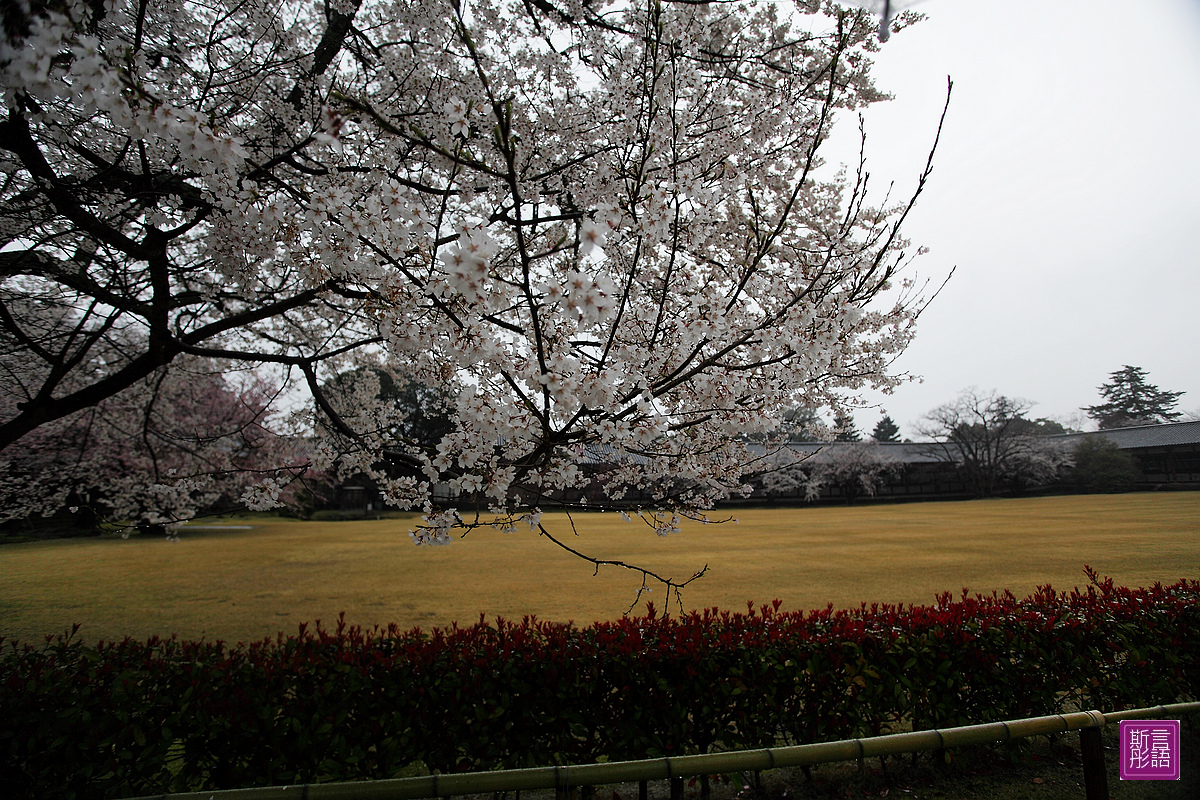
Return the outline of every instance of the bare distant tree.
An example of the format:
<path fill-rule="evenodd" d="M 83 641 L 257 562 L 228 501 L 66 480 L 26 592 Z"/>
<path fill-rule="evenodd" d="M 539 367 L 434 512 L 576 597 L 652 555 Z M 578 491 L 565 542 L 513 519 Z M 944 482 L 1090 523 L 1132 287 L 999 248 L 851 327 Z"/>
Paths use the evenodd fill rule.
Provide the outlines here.
<path fill-rule="evenodd" d="M 930 411 L 917 427 L 918 433 L 933 440 L 928 451 L 941 460 L 957 464 L 968 486 L 979 496 L 992 496 L 1005 487 L 1017 492 L 1052 481 L 1060 468 L 1070 464 L 1071 458 L 1067 450 L 1041 434 L 1043 426 L 1023 416 L 1034 404 L 1029 401 L 1004 396 L 993 392 L 981 393 L 974 389 L 967 389 L 954 401 Z"/>

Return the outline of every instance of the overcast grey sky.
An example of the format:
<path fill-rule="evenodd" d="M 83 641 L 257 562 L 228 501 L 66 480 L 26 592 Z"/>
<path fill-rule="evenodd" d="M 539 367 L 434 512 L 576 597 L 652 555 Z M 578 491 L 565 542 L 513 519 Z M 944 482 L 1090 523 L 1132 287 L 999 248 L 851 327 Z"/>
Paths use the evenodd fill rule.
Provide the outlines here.
<path fill-rule="evenodd" d="M 1100 400 L 1095 388 L 1124 363 L 1143 367 L 1159 388 L 1185 392 L 1178 409 L 1200 412 L 1200 99 L 1200 0 L 926 0 L 911 6 L 928 19 L 892 37 L 879 52 L 874 73 L 878 87 L 896 96 L 866 112 L 868 166 L 876 189 L 895 179 L 898 190 L 911 191 L 932 141 L 949 74 L 954 80 L 953 96 L 931 180 L 906 229 L 910 239 L 931 249 L 914 267 L 919 275 L 939 282 L 953 266 L 957 273 L 920 321 L 916 341 L 896 367 L 924 377 L 924 383 L 906 385 L 890 397 L 872 395 L 910 437 L 918 417 L 971 386 L 1037 402 L 1030 414 L 1063 419 Z M 848 161 L 857 154 L 856 119 L 843 117 L 827 156 Z M 882 414 L 875 408 L 857 412 L 858 427 L 869 433 Z"/>

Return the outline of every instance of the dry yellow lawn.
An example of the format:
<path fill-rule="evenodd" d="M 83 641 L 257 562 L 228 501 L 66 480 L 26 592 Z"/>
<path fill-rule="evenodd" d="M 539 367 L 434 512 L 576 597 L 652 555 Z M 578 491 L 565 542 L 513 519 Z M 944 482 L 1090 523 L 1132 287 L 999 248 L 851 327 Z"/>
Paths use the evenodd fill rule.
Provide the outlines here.
<path fill-rule="evenodd" d="M 248 640 L 295 630 L 301 621 L 332 621 L 342 610 L 353 623 L 429 627 L 498 616 L 517 619 L 527 614 L 582 623 L 621 616 L 632 601 L 641 578 L 609 567 L 594 577 L 591 567 L 532 534 L 505 535 L 481 530 L 448 547 L 418 548 L 410 544 L 406 519 L 328 523 L 259 517 L 223 523 L 253 525 L 252 530 L 185 530 L 179 543 L 153 539 L 70 540 L 0 546 L 0 635 L 31 642 L 79 621 L 85 640 L 157 634 Z M 576 515 L 577 538 L 563 517 L 547 514 L 543 522 L 580 549 L 600 557 L 618 557 L 680 579 L 707 564 L 710 572 L 684 592 L 685 607 L 744 608 L 747 600 L 763 603 L 779 597 L 786 608 L 847 607 L 863 601 L 926 603 L 941 591 L 1010 589 L 1021 597 L 1046 582 L 1062 589 L 1084 584 L 1084 563 L 1130 587 L 1200 577 L 1200 492 L 931 503 L 842 508 L 753 509 L 734 512 L 739 524 L 688 525 L 677 535 L 659 539 L 640 523 L 623 523 L 617 514 Z M 656 586 L 649 598 L 662 606 L 663 590 Z"/>

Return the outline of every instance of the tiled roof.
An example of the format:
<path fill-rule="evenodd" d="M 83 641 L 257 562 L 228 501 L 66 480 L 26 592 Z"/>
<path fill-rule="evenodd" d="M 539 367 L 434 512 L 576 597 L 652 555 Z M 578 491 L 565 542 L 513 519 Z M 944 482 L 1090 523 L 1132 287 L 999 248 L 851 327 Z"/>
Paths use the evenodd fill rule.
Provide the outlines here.
<path fill-rule="evenodd" d="M 1200 444 L 1200 421 L 1158 424 L 1091 432 L 1047 436 L 1048 440 L 1059 441 L 1071 446 L 1086 437 L 1102 436 L 1116 443 L 1119 449 L 1133 449 L 1190 445 Z M 927 442 L 878 443 L 882 457 L 905 463 L 933 462 L 946 460 L 939 444 Z M 815 464 L 835 457 L 840 448 L 851 447 L 850 443 L 830 442 L 826 443 L 799 443 L 786 445 L 788 449 L 799 455 L 805 453 L 815 453 L 812 459 Z"/>
<path fill-rule="evenodd" d="M 1191 422 L 1170 423 L 1111 429 L 1093 432 L 1060 435 L 1052 438 L 1070 441 L 1088 437 L 1102 436 L 1115 443 L 1119 449 L 1129 449 L 1200 444 L 1200 420 Z"/>
<path fill-rule="evenodd" d="M 905 463 L 934 462 L 945 460 L 936 455 L 939 445 L 932 443 L 876 443 L 866 442 L 878 448 L 878 454 L 885 459 Z M 864 443 L 832 442 L 820 443 L 792 443 L 782 446 L 799 458 L 806 455 L 814 463 L 820 463 L 834 459 L 840 451 Z M 766 447 L 752 444 L 748 446 L 751 452 L 761 456 L 766 454 Z"/>

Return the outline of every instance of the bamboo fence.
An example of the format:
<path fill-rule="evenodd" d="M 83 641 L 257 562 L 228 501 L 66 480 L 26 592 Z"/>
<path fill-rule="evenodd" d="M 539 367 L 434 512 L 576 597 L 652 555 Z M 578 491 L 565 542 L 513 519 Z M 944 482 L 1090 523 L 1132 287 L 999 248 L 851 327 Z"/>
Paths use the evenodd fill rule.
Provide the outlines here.
<path fill-rule="evenodd" d="M 1087 711 L 935 730 L 924 730 L 868 738 L 740 751 L 734 751 L 630 761 L 422 776 L 375 781 L 344 782 L 154 795 L 133 800 L 415 800 L 527 790 L 555 790 L 557 798 L 567 798 L 573 789 L 620 783 L 639 782 L 641 799 L 646 798 L 646 781 L 667 780 L 672 783 L 672 798 L 682 795 L 682 778 L 799 767 L 1001 742 L 1028 737 L 1080 730 L 1086 800 L 1107 800 L 1109 796 L 1099 729 L 1108 723 L 1126 719 L 1170 718 L 1200 712 L 1200 701 L 1106 713 Z"/>

